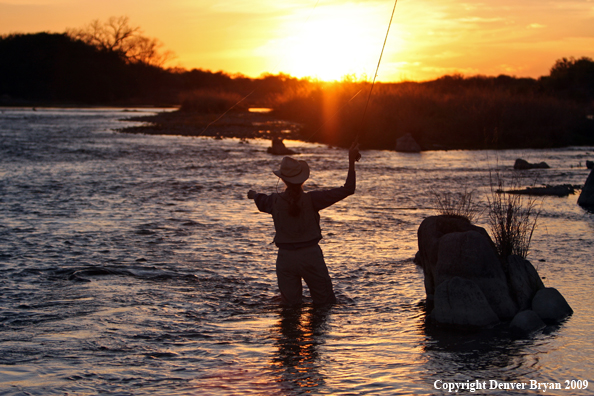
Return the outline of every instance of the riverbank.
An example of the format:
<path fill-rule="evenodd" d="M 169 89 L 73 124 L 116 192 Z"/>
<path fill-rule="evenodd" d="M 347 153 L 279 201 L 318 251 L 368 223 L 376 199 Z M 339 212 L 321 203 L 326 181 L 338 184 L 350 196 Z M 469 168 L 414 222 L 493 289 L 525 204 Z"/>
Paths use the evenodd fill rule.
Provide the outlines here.
<path fill-rule="evenodd" d="M 144 122 L 144 125 L 121 128 L 121 132 L 154 135 L 205 136 L 219 138 L 237 138 L 244 139 L 259 138 L 270 139 L 277 137 L 294 140 L 303 140 L 300 132 L 302 128 L 300 124 L 280 119 L 266 112 L 255 109 L 244 111 L 231 111 L 224 114 L 185 112 L 181 111 L 161 112 L 154 115 L 146 115 L 128 118 L 129 121 Z"/>

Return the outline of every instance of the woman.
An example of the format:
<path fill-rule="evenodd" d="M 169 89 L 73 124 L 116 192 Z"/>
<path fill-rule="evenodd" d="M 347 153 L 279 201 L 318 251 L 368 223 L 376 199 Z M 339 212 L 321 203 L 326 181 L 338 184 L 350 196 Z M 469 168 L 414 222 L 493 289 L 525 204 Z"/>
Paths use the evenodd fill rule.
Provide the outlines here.
<path fill-rule="evenodd" d="M 322 239 L 319 211 L 353 194 L 356 187 L 355 163 L 360 157 L 358 144 L 354 143 L 349 150 L 349 168 L 347 178 L 343 187 L 326 190 L 304 192 L 302 186 L 309 176 L 309 165 L 304 161 L 299 161 L 289 157 L 283 157 L 279 170 L 273 172 L 287 185 L 284 193 L 260 194 L 252 190 L 248 191 L 248 198 L 254 200 L 259 210 L 272 215 L 276 232 L 274 242 L 279 249 L 276 264 L 276 272 L 283 305 L 296 305 L 302 302 L 302 278 L 308 286 L 315 305 L 334 304 L 336 300 L 328 270 L 318 243 Z"/>

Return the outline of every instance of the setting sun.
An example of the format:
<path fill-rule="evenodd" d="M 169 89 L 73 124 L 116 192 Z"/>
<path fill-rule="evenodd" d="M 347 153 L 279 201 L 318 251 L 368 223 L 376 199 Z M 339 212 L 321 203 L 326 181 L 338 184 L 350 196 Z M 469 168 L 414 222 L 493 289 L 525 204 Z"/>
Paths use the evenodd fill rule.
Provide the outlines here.
<path fill-rule="evenodd" d="M 277 41 L 273 50 L 280 58 L 279 69 L 297 77 L 311 77 L 325 81 L 339 80 L 346 75 L 354 75 L 358 78 L 373 78 L 373 76 L 388 25 L 390 12 L 386 3 L 379 6 L 363 6 L 359 4 L 348 3 L 344 5 L 328 6 L 306 11 L 312 16 L 302 15 L 296 18 L 283 33 L 286 39 Z"/>

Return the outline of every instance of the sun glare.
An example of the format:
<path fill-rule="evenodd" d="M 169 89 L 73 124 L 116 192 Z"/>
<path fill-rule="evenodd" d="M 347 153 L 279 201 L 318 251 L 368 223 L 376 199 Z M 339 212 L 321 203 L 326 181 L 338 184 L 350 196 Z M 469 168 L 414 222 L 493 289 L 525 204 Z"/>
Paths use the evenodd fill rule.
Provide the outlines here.
<path fill-rule="evenodd" d="M 281 49 L 277 54 L 284 57 L 278 70 L 299 77 L 311 77 L 327 81 L 340 80 L 346 75 L 355 76 L 359 78 L 372 78 L 382 46 L 388 21 L 384 10 L 359 4 L 319 7 L 313 11 L 307 22 L 296 22 L 290 25 Z"/>

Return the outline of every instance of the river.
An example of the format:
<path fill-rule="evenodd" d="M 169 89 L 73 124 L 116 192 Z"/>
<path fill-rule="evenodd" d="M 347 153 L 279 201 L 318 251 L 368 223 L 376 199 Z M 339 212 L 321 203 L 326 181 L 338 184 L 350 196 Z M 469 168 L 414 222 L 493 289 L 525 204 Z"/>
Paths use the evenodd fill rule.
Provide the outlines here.
<path fill-rule="evenodd" d="M 488 388 L 495 383 L 559 383 L 564 389 L 568 380 L 591 381 L 587 389 L 582 382 L 568 382 L 569 389 L 549 390 L 544 394 L 594 395 L 593 307 L 590 290 L 594 282 L 594 215 L 577 206 L 577 196 L 545 197 L 528 258 L 538 270 L 546 286 L 557 288 L 576 312 L 562 324 L 520 340 L 501 334 L 465 334 L 435 329 L 425 324 L 423 273 L 412 261 L 417 249 L 416 231 L 423 218 L 436 214 L 431 192 L 470 188 L 481 203 L 489 192 L 489 173 L 509 175 L 516 157 L 533 162 L 546 161 L 552 168 L 521 173 L 528 183 L 583 185 L 588 174 L 584 161 L 594 158 L 594 147 L 577 147 L 549 150 L 467 151 L 432 151 L 414 154 L 366 150 L 357 166 L 357 193 L 321 212 L 324 237 L 321 243 L 339 302 L 329 310 L 314 309 L 308 302 L 302 309 L 284 310 L 278 306 L 272 219 L 259 211 L 245 195 L 249 189 L 270 193 L 277 189 L 277 179 L 270 170 L 277 168 L 281 158 L 265 153 L 270 141 L 121 134 L 118 129 L 133 123 L 121 119 L 154 110 L 90 109 L 2 109 L 0 120 L 0 395 L 199 395 L 405 395 L 450 394 L 442 384 L 485 382 Z M 305 189 L 337 187 L 344 183 L 348 166 L 346 150 L 292 140 L 285 143 L 310 164 L 312 172 Z M 529 387 L 511 394 L 543 394 Z M 473 394 L 504 394 L 503 390 L 489 389 Z M 475 222 L 486 227 L 484 212 Z"/>

